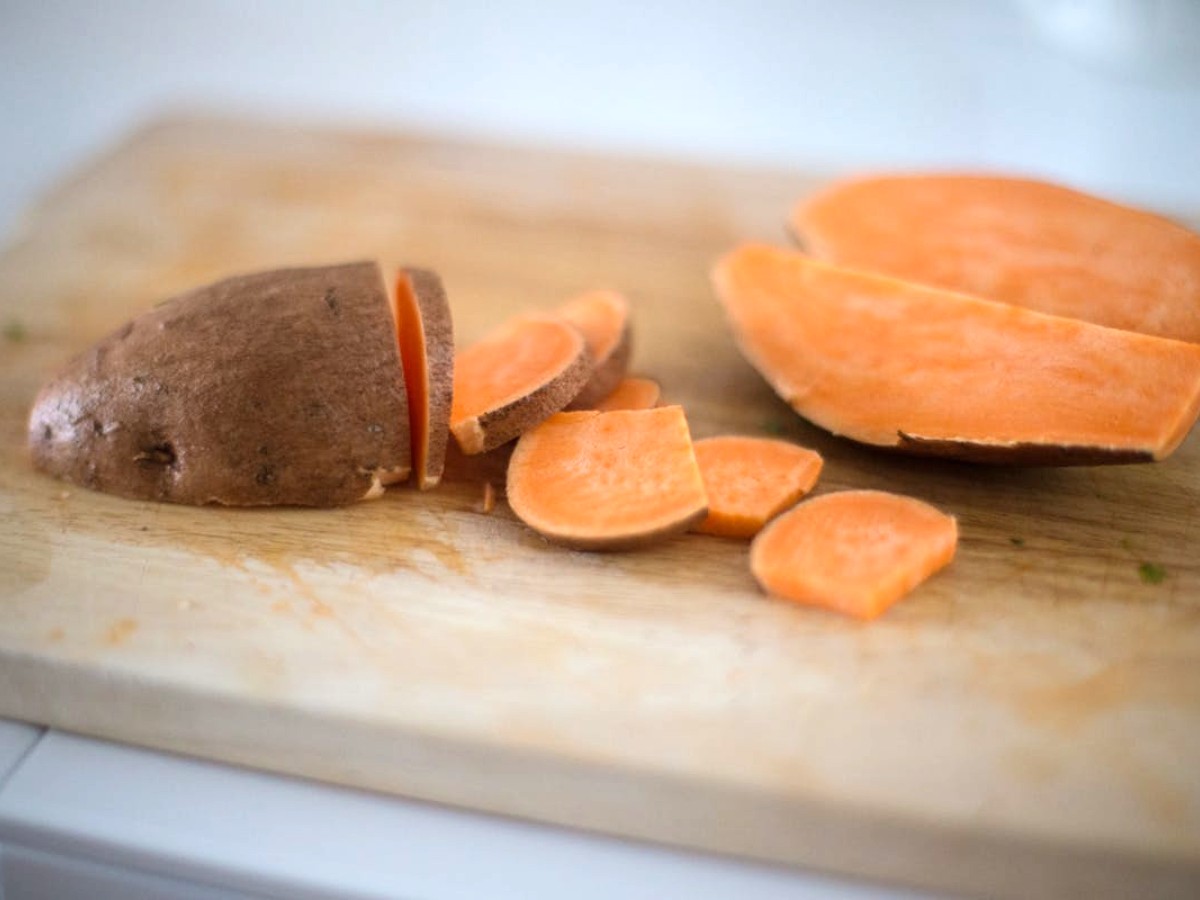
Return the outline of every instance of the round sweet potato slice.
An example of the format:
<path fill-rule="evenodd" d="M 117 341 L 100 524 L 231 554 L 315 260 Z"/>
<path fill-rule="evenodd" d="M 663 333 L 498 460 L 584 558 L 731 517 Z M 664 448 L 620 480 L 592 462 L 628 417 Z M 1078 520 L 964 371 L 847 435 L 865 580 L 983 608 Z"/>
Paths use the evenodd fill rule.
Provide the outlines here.
<path fill-rule="evenodd" d="M 548 539 L 581 550 L 612 550 L 633 548 L 684 531 L 707 514 L 707 498 L 683 410 L 678 405 L 645 410 L 559 412 L 522 436 L 510 460 L 507 478 L 507 494 L 510 507 L 521 520 Z"/>
<path fill-rule="evenodd" d="M 459 353 L 455 359 L 450 429 L 462 451 L 468 455 L 484 453 L 503 445 L 565 407 L 589 379 L 594 367 L 582 334 L 575 327 L 556 317 L 522 316 L 509 320 Z"/>
<path fill-rule="evenodd" d="M 720 435 L 696 441 L 694 447 L 708 497 L 709 512 L 707 517 L 694 527 L 694 531 L 732 538 L 751 538 L 781 511 L 792 506 L 813 488 L 823 467 L 822 457 L 814 451 L 783 440 L 743 435 Z"/>
<path fill-rule="evenodd" d="M 609 290 L 596 290 L 581 295 L 559 307 L 556 314 L 578 329 L 584 338 L 593 363 L 593 370 L 590 378 L 569 405 L 568 409 L 589 409 L 595 407 L 618 387 L 627 372 L 632 352 L 632 325 L 628 300 L 622 294 Z"/>
<path fill-rule="evenodd" d="M 432 271 L 416 268 L 403 268 L 398 275 L 394 297 L 396 320 L 408 398 L 414 479 L 419 490 L 427 490 L 438 485 L 442 476 L 449 437 L 449 424 L 452 400 L 454 353 L 452 318 L 446 294 L 439 277 Z"/>
<path fill-rule="evenodd" d="M 175 297 L 136 318 L 74 359 L 40 391 L 30 415 L 28 439 L 34 465 L 43 471 L 87 487 L 128 497 L 188 504 L 337 506 L 380 495 L 385 484 L 406 478 L 411 470 L 407 399 L 394 322 L 380 269 L 373 261 L 270 271 L 230 278 Z"/>
<path fill-rule="evenodd" d="M 864 620 L 876 618 L 931 575 L 950 563 L 955 554 L 958 534 L 956 519 L 915 498 L 880 491 L 858 490 L 832 493 L 804 502 L 775 519 L 752 541 L 750 561 L 751 572 L 766 592 L 797 603 L 819 606 Z"/>

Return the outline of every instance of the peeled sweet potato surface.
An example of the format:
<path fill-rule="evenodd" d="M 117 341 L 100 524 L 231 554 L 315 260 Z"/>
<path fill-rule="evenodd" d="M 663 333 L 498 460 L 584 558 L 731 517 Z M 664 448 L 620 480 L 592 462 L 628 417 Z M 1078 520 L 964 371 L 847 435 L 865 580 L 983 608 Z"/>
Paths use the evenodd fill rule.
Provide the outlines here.
<path fill-rule="evenodd" d="M 1200 411 L 1200 346 L 1123 331 L 827 265 L 792 251 L 748 244 L 720 260 L 713 277 L 741 349 L 777 392 L 805 417 L 832 432 L 869 444 L 992 462 L 1063 463 L 1150 460 L 1166 457 L 1187 434 Z"/>
<path fill-rule="evenodd" d="M 272 271 L 230 278 L 175 297 L 134 319 L 68 363 L 39 393 L 30 416 L 28 437 L 34 465 L 51 474 L 91 488 L 130 497 L 191 504 L 336 506 L 382 493 L 382 484 L 408 477 L 410 466 L 407 401 L 393 317 L 378 265 L 362 261 L 345 265 Z"/>
<path fill-rule="evenodd" d="M 1200 343 L 1200 237 L 1171 221 L 1057 185 L 1022 179 L 983 176 L 922 174 L 858 179 L 837 184 L 796 206 L 790 219 L 793 231 L 809 251 L 822 260 L 1098 324 Z"/>

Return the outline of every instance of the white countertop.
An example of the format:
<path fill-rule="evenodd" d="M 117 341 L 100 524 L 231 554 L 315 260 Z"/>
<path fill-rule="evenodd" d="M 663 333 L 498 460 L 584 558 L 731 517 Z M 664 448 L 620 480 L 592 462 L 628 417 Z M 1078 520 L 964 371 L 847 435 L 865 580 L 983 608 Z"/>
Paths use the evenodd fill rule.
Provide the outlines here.
<path fill-rule="evenodd" d="M 1170 211 L 1200 206 L 1194 161 L 1200 129 L 1200 7 L 1186 3 L 894 3 L 870 0 L 804 6 L 767 0 L 721 5 L 679 0 L 617 11 L 611 4 L 357 3 L 330 2 L 163 4 L 149 0 L 115 0 L 109 3 L 9 4 L 0 9 L 0 107 L 6 115 L 6 140 L 0 144 L 0 233 L 43 190 L 147 117 L 172 107 L 235 108 L 617 150 L 831 169 L 892 166 L 992 167 L 1038 174 Z M 836 897 L 901 896 L 895 892 L 799 872 L 606 838 L 159 754 L 0 720 L 0 895 L 7 897 L 215 898 L 252 895 L 299 897 Z"/>
<path fill-rule="evenodd" d="M 4 898 L 127 896 L 201 898 L 256 896 L 311 898 L 579 898 L 739 897 L 743 900 L 817 897 L 853 900 L 918 896 L 808 873 L 576 832 L 158 753 L 0 720 L 0 793 L 0 884 Z"/>

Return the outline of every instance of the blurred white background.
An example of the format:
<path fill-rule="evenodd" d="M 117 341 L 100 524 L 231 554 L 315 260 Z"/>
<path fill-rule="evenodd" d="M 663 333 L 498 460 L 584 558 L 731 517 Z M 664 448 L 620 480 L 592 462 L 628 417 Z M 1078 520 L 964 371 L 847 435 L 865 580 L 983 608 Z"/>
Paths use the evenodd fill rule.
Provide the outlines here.
<path fill-rule="evenodd" d="M 532 142 L 832 171 L 866 167 L 950 166 L 1028 172 L 1175 212 L 1200 208 L 1200 0 L 807 0 L 748 0 L 738 3 L 680 0 L 636 4 L 465 0 L 333 0 L 169 2 L 165 0 L 0 0 L 0 104 L 6 137 L 0 145 L 0 230 L 40 189 L 147 117 L 164 110 L 197 107 L 423 129 Z"/>

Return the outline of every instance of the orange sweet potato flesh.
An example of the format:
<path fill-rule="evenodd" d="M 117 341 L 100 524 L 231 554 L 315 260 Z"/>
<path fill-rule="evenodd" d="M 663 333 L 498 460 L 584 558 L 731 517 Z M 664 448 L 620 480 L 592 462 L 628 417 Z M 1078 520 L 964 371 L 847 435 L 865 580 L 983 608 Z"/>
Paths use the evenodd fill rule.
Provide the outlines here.
<path fill-rule="evenodd" d="M 958 525 L 953 518 L 920 501 L 881 491 L 841 491 L 806 501 L 777 518 L 756 537 L 750 547 L 750 570 L 766 592 L 795 602 L 820 606 L 861 619 L 874 619 L 935 572 L 951 562 L 958 539 Z"/>
<path fill-rule="evenodd" d="M 413 473 L 417 485 L 422 491 L 437 486 L 442 475 L 448 441 L 453 382 L 454 354 L 452 319 L 446 295 L 439 277 L 431 271 L 405 267 L 397 276 L 394 298 L 397 329 L 408 396 L 409 430 L 412 446 Z"/>
<path fill-rule="evenodd" d="M 782 440 L 738 435 L 725 435 L 695 441 L 694 447 L 709 502 L 708 516 L 692 530 L 732 538 L 749 538 L 758 533 L 775 515 L 793 505 L 815 485 L 823 465 L 822 457 L 816 452 Z"/>
<path fill-rule="evenodd" d="M 830 431 L 867 444 L 983 462 L 1070 464 L 1151 461 L 1169 456 L 1187 434 L 1200 412 L 1200 345 L 1123 331 L 824 264 L 795 252 L 762 245 L 744 245 L 719 261 L 713 280 L 742 351 L 779 394 L 804 417 Z"/>
<path fill-rule="evenodd" d="M 632 350 L 632 333 L 630 311 L 627 299 L 615 291 L 597 290 L 580 295 L 557 309 L 556 314 L 577 328 L 583 336 L 593 361 L 593 371 L 590 379 L 570 404 L 570 409 L 589 409 L 612 393 L 626 374 Z"/>
<path fill-rule="evenodd" d="M 507 477 L 507 499 L 514 513 L 526 524 L 550 540 L 578 549 L 613 550 L 635 547 L 683 531 L 706 515 L 707 500 L 682 407 L 672 406 L 648 410 L 578 411 L 558 413 L 520 437 L 511 459 Z"/>
<path fill-rule="evenodd" d="M 487 452 L 509 441 L 566 406 L 586 384 L 594 368 L 583 337 L 576 328 L 557 318 L 528 316 L 513 319 L 458 354 L 455 360 L 450 428 L 464 454 L 472 455 Z"/>
<path fill-rule="evenodd" d="M 609 395 L 594 405 L 596 410 L 609 411 L 624 409 L 649 409 L 657 406 L 661 393 L 660 385 L 652 379 L 638 377 L 629 377 L 623 379 Z"/>
<path fill-rule="evenodd" d="M 826 261 L 1112 327 L 1200 343 L 1200 236 L 1168 220 L 1052 184 L 1011 178 L 928 174 L 869 178 L 843 182 L 796 206 L 791 217 L 792 230 L 812 254 Z"/>

